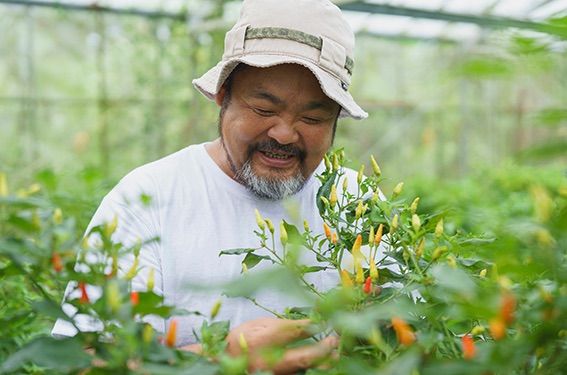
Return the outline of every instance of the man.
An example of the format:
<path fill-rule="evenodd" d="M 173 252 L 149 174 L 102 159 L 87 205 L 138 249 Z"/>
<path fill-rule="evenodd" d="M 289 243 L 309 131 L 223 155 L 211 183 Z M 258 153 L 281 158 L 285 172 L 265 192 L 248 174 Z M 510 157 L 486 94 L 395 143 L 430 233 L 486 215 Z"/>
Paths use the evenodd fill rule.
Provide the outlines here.
<path fill-rule="evenodd" d="M 193 82 L 197 89 L 220 106 L 219 138 L 209 143 L 191 146 L 165 158 L 141 167 L 128 174 L 104 199 L 92 220 L 91 227 L 112 219 L 116 214 L 119 224 L 112 240 L 128 246 L 142 239 L 160 238 L 142 247 L 139 257 L 140 271 L 133 281 L 133 290 L 145 290 L 149 272 L 155 273 L 155 291 L 164 296 L 165 303 L 193 311 L 208 311 L 219 296 L 198 294 L 186 287 L 191 283 L 211 285 L 237 278 L 241 270 L 240 257 L 218 257 L 222 249 L 258 246 L 254 208 L 277 224 L 282 220 L 293 221 L 285 208 L 285 202 L 292 201 L 297 205 L 300 217 L 311 223 L 313 228 L 322 228 L 314 198 L 319 186 L 314 174 L 321 170 L 322 158 L 332 144 L 338 117 L 345 116 L 361 119 L 368 116 L 354 101 L 348 92 L 353 64 L 354 35 L 336 6 L 326 0 L 244 0 L 239 21 L 226 35 L 223 61 Z M 234 341 L 242 332 L 252 348 L 287 341 L 306 336 L 305 321 L 294 322 L 264 318 L 267 313 L 246 300 L 225 299 L 218 319 L 231 320 L 234 329 L 229 336 L 229 352 L 237 354 L 239 350 Z M 276 370 L 283 373 L 307 367 L 316 359 L 328 353 L 337 342 L 331 338 L 315 346 L 289 351 Z M 197 316 L 179 317 L 178 345 L 190 350 L 200 350 L 192 331 L 201 324 Z M 269 294 L 262 296 L 262 304 L 276 310 L 285 309 L 286 303 L 280 296 Z M 53 329 L 56 334 L 72 334 L 62 321 Z M 166 331 L 167 322 L 157 320 L 150 322 L 160 331 Z M 121 259 L 121 269 L 128 270 L 133 261 L 132 257 Z M 138 203 L 141 194 L 152 197 L 149 206 Z M 326 285 L 323 275 L 311 281 L 317 285 Z M 263 364 L 259 362 L 255 366 L 262 369 Z"/>

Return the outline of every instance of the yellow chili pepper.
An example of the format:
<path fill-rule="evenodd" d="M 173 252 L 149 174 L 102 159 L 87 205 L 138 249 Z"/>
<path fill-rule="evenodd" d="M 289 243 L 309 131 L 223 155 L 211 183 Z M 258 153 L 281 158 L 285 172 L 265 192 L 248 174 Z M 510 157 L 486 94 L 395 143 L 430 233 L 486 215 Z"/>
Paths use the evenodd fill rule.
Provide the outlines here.
<path fill-rule="evenodd" d="M 283 247 L 285 247 L 288 241 L 288 236 L 283 220 L 280 224 L 280 241 Z"/>
<path fill-rule="evenodd" d="M 142 335 L 142 339 L 145 344 L 149 344 L 152 340 L 154 335 L 154 331 L 153 327 L 149 324 L 145 324 L 143 328 Z"/>
<path fill-rule="evenodd" d="M 54 210 L 52 218 L 54 223 L 54 224 L 59 225 L 63 222 L 63 217 L 62 210 L 58 207 Z"/>
<path fill-rule="evenodd" d="M 339 159 L 337 155 L 333 155 L 333 167 L 334 171 L 338 171 L 340 167 Z"/>
<path fill-rule="evenodd" d="M 363 214 L 364 208 L 363 201 L 361 200 L 359 200 L 358 204 L 355 210 L 355 219 L 359 219 Z"/>
<path fill-rule="evenodd" d="M 149 291 L 153 291 L 155 284 L 155 270 L 154 268 L 150 268 L 148 275 L 147 286 L 147 290 Z"/>
<path fill-rule="evenodd" d="M 336 186 L 333 184 L 331 188 L 331 193 L 330 191 L 329 199 L 330 207 L 333 208 L 336 204 L 338 199 L 337 196 Z"/>
<path fill-rule="evenodd" d="M 353 257 L 362 257 L 361 248 L 362 242 L 362 238 L 361 234 L 358 234 L 351 250 Z"/>
<path fill-rule="evenodd" d="M 405 182 L 400 182 L 394 187 L 392 195 L 392 198 L 395 198 L 400 195 L 403 189 L 404 183 Z"/>
<path fill-rule="evenodd" d="M 419 217 L 417 214 L 413 214 L 412 217 L 412 226 L 415 232 L 418 232 L 421 227 L 421 222 Z"/>
<path fill-rule="evenodd" d="M 104 227 L 104 235 L 108 238 L 110 238 L 112 234 L 116 231 L 118 223 L 118 219 L 117 215 L 114 215 L 113 219 L 111 221 L 106 223 Z"/>
<path fill-rule="evenodd" d="M 130 280 L 134 278 L 136 276 L 138 269 L 139 262 L 139 258 L 140 257 L 136 256 L 132 265 L 126 274 L 125 277 L 126 280 Z"/>
<path fill-rule="evenodd" d="M 417 210 L 418 205 L 420 200 L 420 197 L 416 197 L 413 201 L 410 207 L 410 210 L 412 214 L 415 214 Z"/>
<path fill-rule="evenodd" d="M 369 244 L 371 247 L 374 246 L 374 236 L 375 238 L 374 232 L 374 228 L 371 224 L 369 231 L 368 240 Z"/>
<path fill-rule="evenodd" d="M 324 160 L 326 171 L 332 171 L 332 166 L 328 156 L 326 154 L 324 157 Z"/>
<path fill-rule="evenodd" d="M 360 258 L 355 258 L 354 262 L 355 264 L 355 281 L 357 284 L 361 284 L 364 283 L 365 277 L 364 279 L 364 274 L 362 266 L 362 259 Z"/>
<path fill-rule="evenodd" d="M 257 226 L 263 231 L 265 230 L 266 224 L 264 220 L 261 215 L 257 209 L 255 209 L 255 215 Z"/>
<path fill-rule="evenodd" d="M 217 316 L 222 304 L 222 302 L 220 299 L 216 301 L 211 310 L 210 317 L 211 315 L 211 319 L 213 319 Z"/>
<path fill-rule="evenodd" d="M 425 240 L 423 237 L 418 244 L 417 249 L 416 247 L 415 254 L 417 259 L 421 258 L 423 254 L 425 246 Z"/>
<path fill-rule="evenodd" d="M 394 233 L 397 229 L 398 228 L 398 224 L 399 218 L 397 214 L 392 218 L 392 220 L 390 224 L 390 233 Z"/>
<path fill-rule="evenodd" d="M 373 259 L 371 259 L 370 266 L 369 274 L 371 279 L 374 281 L 375 281 L 378 279 L 379 275 L 376 265 Z"/>
<path fill-rule="evenodd" d="M 274 227 L 272 221 L 268 218 L 265 219 L 266 226 L 267 224 L 268 229 L 272 235 L 274 232 Z"/>
<path fill-rule="evenodd" d="M 364 172 L 365 166 L 363 163 L 359 169 L 357 176 L 357 183 L 360 185 L 363 179 L 364 175 Z"/>
<path fill-rule="evenodd" d="M 480 325 L 478 325 L 474 327 L 473 328 L 471 331 L 471 335 L 475 336 L 478 335 L 479 335 L 485 332 L 485 327 Z"/>
<path fill-rule="evenodd" d="M 371 162 L 371 166 L 372 164 L 373 171 L 376 176 L 376 177 L 380 177 L 382 173 L 381 174 L 381 170 L 373 155 L 370 156 Z"/>
<path fill-rule="evenodd" d="M 354 286 L 354 284 L 351 278 L 351 277 L 347 271 L 343 269 L 340 273 L 341 281 L 342 286 L 345 287 L 349 288 Z"/>
<path fill-rule="evenodd" d="M 112 313 L 116 313 L 120 309 L 121 301 L 119 287 L 116 281 L 112 280 L 113 281 L 108 282 L 106 286 L 105 296 L 106 298 L 106 302 Z"/>
<path fill-rule="evenodd" d="M 444 230 L 444 224 L 443 219 L 441 219 L 437 222 L 435 230 L 435 236 L 436 238 L 440 238 L 443 234 Z"/>

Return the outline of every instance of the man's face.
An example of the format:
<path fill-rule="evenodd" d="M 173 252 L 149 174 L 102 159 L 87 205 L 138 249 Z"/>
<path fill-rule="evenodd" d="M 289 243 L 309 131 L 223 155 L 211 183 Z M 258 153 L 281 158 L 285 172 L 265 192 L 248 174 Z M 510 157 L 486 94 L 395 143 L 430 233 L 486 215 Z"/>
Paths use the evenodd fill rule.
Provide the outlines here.
<path fill-rule="evenodd" d="M 274 200 L 283 198 L 300 190 L 306 180 L 314 171 L 331 145 L 333 138 L 334 125 L 341 107 L 323 93 L 316 78 L 307 68 L 296 64 L 284 64 L 266 68 L 242 67 L 235 72 L 232 81 L 230 98 L 226 98 L 227 92 L 223 87 L 217 98 L 218 103 L 224 103 L 221 111 L 220 122 L 221 139 L 233 177 L 261 197 Z"/>

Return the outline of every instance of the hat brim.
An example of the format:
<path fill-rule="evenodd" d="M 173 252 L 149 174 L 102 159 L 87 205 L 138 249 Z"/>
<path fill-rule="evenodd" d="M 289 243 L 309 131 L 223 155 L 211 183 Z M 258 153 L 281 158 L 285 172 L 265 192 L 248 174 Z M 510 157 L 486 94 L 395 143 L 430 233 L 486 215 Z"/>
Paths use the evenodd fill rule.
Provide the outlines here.
<path fill-rule="evenodd" d="M 350 117 L 356 119 L 366 119 L 368 115 L 354 100 L 348 91 L 344 89 L 338 79 L 308 60 L 287 56 L 260 54 L 254 54 L 228 60 L 222 61 L 199 78 L 193 80 L 194 86 L 204 95 L 209 99 L 213 100 L 224 82 L 236 66 L 240 63 L 244 63 L 251 66 L 263 68 L 286 63 L 293 63 L 302 65 L 309 69 L 319 81 L 322 91 L 342 107 L 339 117 Z"/>

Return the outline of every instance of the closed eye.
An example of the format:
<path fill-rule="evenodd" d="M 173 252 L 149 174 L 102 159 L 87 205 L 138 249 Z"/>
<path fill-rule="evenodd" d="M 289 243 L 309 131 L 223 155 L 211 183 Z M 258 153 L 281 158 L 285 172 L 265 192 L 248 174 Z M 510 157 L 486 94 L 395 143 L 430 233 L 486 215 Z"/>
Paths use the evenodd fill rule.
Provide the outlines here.
<path fill-rule="evenodd" d="M 307 117 L 303 117 L 303 121 L 308 124 L 318 124 L 322 122 L 324 120 L 318 119 L 320 118 Z"/>
<path fill-rule="evenodd" d="M 272 116 L 276 113 L 274 112 L 269 110 L 265 110 L 260 108 L 253 108 L 253 111 L 261 116 L 266 117 Z"/>

